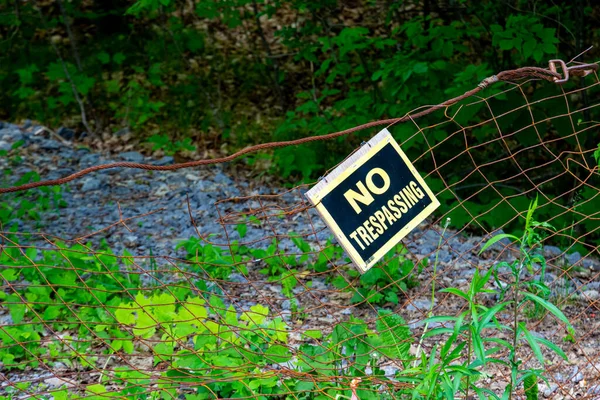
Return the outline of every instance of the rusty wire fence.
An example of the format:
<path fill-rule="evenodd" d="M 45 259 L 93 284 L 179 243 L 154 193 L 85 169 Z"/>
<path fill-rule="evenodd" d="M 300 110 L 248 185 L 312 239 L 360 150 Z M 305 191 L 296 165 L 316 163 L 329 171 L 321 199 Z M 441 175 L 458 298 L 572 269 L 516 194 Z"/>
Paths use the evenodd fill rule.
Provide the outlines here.
<path fill-rule="evenodd" d="M 100 245 L 112 230 L 132 230 L 147 214 L 132 221 L 121 218 L 105 228 L 76 239 L 29 232 L 2 232 L 0 311 L 0 398 L 119 398 L 134 399 L 285 398 L 290 399 L 387 398 L 495 398 L 508 390 L 515 399 L 533 395 L 532 376 L 537 376 L 538 397 L 600 399 L 600 343 L 598 333 L 600 305 L 600 175 L 595 153 L 600 137 L 598 75 L 590 67 L 561 86 L 552 81 L 563 76 L 566 70 L 504 75 L 506 79 L 488 78 L 474 92 L 428 110 L 424 119 L 415 117 L 421 110 L 386 123 L 443 205 L 368 273 L 359 275 L 303 195 L 311 185 L 272 190 L 272 194 L 219 199 L 214 205 L 217 217 L 208 225 L 188 201 L 185 215 L 198 234 L 177 244 L 177 251 L 167 255 L 113 253 Z M 539 246 L 505 238 L 481 253 L 482 246 L 499 230 L 521 236 L 529 206 L 537 198 L 534 220 L 548 223 L 537 228 Z M 518 278 L 511 267 L 525 265 Z"/>

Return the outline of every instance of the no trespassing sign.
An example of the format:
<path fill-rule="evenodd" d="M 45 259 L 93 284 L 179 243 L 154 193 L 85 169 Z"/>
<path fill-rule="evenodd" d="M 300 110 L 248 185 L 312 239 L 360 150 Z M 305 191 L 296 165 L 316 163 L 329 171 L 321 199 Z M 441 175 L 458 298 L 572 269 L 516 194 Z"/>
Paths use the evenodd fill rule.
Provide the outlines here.
<path fill-rule="evenodd" d="M 435 210 L 440 204 L 387 129 L 384 129 L 307 192 L 306 195 L 361 272 L 365 272 L 369 269 L 413 229 Z"/>

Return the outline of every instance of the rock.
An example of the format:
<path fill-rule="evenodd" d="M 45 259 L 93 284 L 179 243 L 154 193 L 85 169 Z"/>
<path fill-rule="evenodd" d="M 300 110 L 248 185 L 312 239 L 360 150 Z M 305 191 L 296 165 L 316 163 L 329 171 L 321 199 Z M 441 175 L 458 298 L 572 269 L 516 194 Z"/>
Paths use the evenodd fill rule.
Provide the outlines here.
<path fill-rule="evenodd" d="M 72 130 L 68 128 L 64 127 L 60 127 L 56 132 L 59 136 L 68 141 L 72 141 L 75 137 L 75 132 Z"/>
<path fill-rule="evenodd" d="M 97 165 L 100 159 L 100 154 L 90 153 L 81 157 L 79 163 L 83 166 L 88 166 Z"/>
<path fill-rule="evenodd" d="M 554 374 L 554 379 L 558 382 L 564 382 L 565 380 L 564 376 L 560 373 L 558 373 L 558 372 Z"/>
<path fill-rule="evenodd" d="M 580 382 L 584 379 L 583 373 L 582 372 L 578 372 L 576 375 L 571 378 L 571 381 L 575 384 L 579 383 Z"/>
<path fill-rule="evenodd" d="M 588 389 L 587 394 L 594 395 L 600 395 L 600 384 L 595 384 Z"/>
<path fill-rule="evenodd" d="M 75 383 L 69 379 L 56 377 L 52 377 L 44 380 L 45 384 L 51 387 L 59 387 L 63 386 L 70 387 L 74 387 Z"/>
<path fill-rule="evenodd" d="M 102 185 L 102 181 L 96 178 L 90 178 L 86 180 L 82 186 L 82 191 L 86 192 L 89 191 L 99 190 L 100 189 Z"/>
<path fill-rule="evenodd" d="M 127 127 L 126 127 L 119 130 L 114 133 L 115 136 L 122 136 L 126 135 L 130 133 L 130 129 Z"/>
<path fill-rule="evenodd" d="M 29 129 L 32 125 L 32 121 L 28 119 L 26 119 L 22 125 L 22 128 L 25 129 Z M 0 124 L 0 129 L 1 127 L 1 122 Z"/>
<path fill-rule="evenodd" d="M 142 163 L 144 160 L 144 156 L 140 153 L 136 151 L 131 151 L 129 152 L 125 152 L 120 154 L 119 157 L 126 161 L 138 163 Z"/>
<path fill-rule="evenodd" d="M 284 310 L 290 310 L 291 308 L 291 301 L 288 299 L 287 299 L 282 302 L 281 307 Z"/>
<path fill-rule="evenodd" d="M 20 130 L 16 129 L 3 129 L 1 130 L 0 131 L 0 137 L 2 140 L 7 142 L 13 144 L 20 141 L 24 141 L 25 137 Z"/>
<path fill-rule="evenodd" d="M 12 144 L 9 143 L 3 140 L 0 140 L 0 150 L 8 152 L 8 151 L 12 150 Z"/>
<path fill-rule="evenodd" d="M 395 377 L 396 374 L 399 370 L 399 368 L 392 366 L 383 366 L 382 365 L 381 370 L 384 371 L 385 376 L 389 378 Z"/>
<path fill-rule="evenodd" d="M 579 367 L 576 365 L 575 365 L 571 374 L 570 375 L 569 379 L 572 380 L 578 375 L 580 371 L 579 372 Z"/>
<path fill-rule="evenodd" d="M 471 253 L 474 249 L 475 248 L 475 244 L 469 241 L 463 243 L 458 246 L 457 250 L 459 253 L 460 254 L 467 254 Z"/>
<path fill-rule="evenodd" d="M 238 273 L 231 273 L 228 280 L 235 283 L 248 283 L 248 280 L 242 274 Z"/>
<path fill-rule="evenodd" d="M 600 261 L 589 258 L 584 258 L 582 263 L 584 268 L 586 268 L 595 271 L 599 271 L 600 269 Z"/>
<path fill-rule="evenodd" d="M 565 257 L 569 265 L 574 265 L 578 264 L 581 260 L 582 258 L 579 252 L 575 252 L 575 253 L 570 254 Z"/>
<path fill-rule="evenodd" d="M 59 147 L 61 147 L 59 143 L 53 140 L 47 139 L 43 139 L 40 143 L 40 148 L 46 150 L 56 150 L 61 148 Z"/>
<path fill-rule="evenodd" d="M 555 257 L 561 254 L 562 254 L 562 250 L 559 248 L 555 246 L 547 245 L 549 246 L 544 246 L 543 249 L 544 256 L 549 257 Z"/>
<path fill-rule="evenodd" d="M 406 309 L 410 311 L 425 311 L 430 309 L 431 305 L 431 300 L 429 299 L 416 299 L 411 302 L 411 303 L 407 305 Z"/>
<path fill-rule="evenodd" d="M 543 392 L 543 396 L 547 398 L 548 398 L 558 389 L 558 385 L 555 383 L 551 383 L 549 388 L 546 388 Z"/>
<path fill-rule="evenodd" d="M 136 243 L 138 239 L 138 237 L 134 235 L 125 235 L 123 239 L 123 243 L 128 246 L 134 246 Z"/>
<path fill-rule="evenodd" d="M 437 247 L 438 244 L 440 239 L 440 235 L 437 231 L 431 230 L 427 230 L 429 231 L 426 231 L 423 237 L 424 238 L 426 242 L 431 243 L 432 245 Z"/>
<path fill-rule="evenodd" d="M 590 300 L 588 301 L 596 300 L 600 298 L 600 292 L 599 292 L 596 290 L 584 290 L 582 294 L 582 299 L 585 300 Z"/>
<path fill-rule="evenodd" d="M 171 156 L 165 156 L 153 164 L 160 166 L 170 165 L 174 163 L 174 158 Z"/>
<path fill-rule="evenodd" d="M 218 183 L 216 184 L 227 185 L 232 185 L 233 183 L 233 181 L 227 176 L 221 172 L 218 172 L 213 178 L 214 182 Z"/>

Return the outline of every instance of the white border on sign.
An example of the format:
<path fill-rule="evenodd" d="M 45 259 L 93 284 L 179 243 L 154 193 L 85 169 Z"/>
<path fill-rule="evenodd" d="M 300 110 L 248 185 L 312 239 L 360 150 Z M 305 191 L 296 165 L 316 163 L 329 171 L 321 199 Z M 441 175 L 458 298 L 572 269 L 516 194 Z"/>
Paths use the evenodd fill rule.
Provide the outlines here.
<path fill-rule="evenodd" d="M 440 204 L 430 189 L 387 129 L 383 129 L 376 135 L 307 192 L 306 196 L 320 214 L 326 224 L 332 231 L 339 242 L 362 273 L 366 272 L 379 260 L 419 224 L 429 216 Z M 381 150 L 386 144 L 391 144 L 408 167 L 414 178 L 426 192 L 432 202 L 375 252 L 369 260 L 363 260 L 353 245 L 321 202 L 323 198 Z"/>

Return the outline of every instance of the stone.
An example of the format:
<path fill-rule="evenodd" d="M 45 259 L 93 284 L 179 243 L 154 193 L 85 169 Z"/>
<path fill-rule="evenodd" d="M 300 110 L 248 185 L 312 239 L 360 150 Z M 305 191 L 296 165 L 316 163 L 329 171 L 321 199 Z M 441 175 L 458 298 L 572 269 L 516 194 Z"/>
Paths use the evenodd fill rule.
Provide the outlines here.
<path fill-rule="evenodd" d="M 100 189 L 102 185 L 102 181 L 96 178 L 90 178 L 86 180 L 82 186 L 82 191 L 86 192 L 89 191 L 99 190 Z"/>
<path fill-rule="evenodd" d="M 120 153 L 119 157 L 126 161 L 138 163 L 142 163 L 144 160 L 144 156 L 140 153 L 136 151 L 132 151 L 128 152 Z"/>
<path fill-rule="evenodd" d="M 3 140 L 0 140 L 0 150 L 8 152 L 8 151 L 12 150 L 12 144 L 7 142 Z"/>
<path fill-rule="evenodd" d="M 589 258 L 584 258 L 583 261 L 583 267 L 594 271 L 599 271 L 600 269 L 600 261 Z"/>
<path fill-rule="evenodd" d="M 597 291 L 599 290 L 584 290 L 582 294 L 582 299 L 585 300 L 590 300 L 588 301 L 596 300 L 600 298 L 600 292 Z"/>
<path fill-rule="evenodd" d="M 558 382 L 564 382 L 565 380 L 564 376 L 560 373 L 558 372 L 554 374 L 554 379 Z"/>
<path fill-rule="evenodd" d="M 153 164 L 160 166 L 170 165 L 174 163 L 174 158 L 171 156 L 164 156 Z"/>
<path fill-rule="evenodd" d="M 59 143 L 53 140 L 47 139 L 43 139 L 40 143 L 40 148 L 46 150 L 57 150 L 61 147 Z"/>
<path fill-rule="evenodd" d="M 12 145 L 18 142 L 21 142 L 25 141 L 25 137 L 21 132 L 20 130 L 13 130 L 9 129 L 7 130 L 0 130 L 0 138 L 4 141 L 8 142 Z"/>
<path fill-rule="evenodd" d="M 115 132 L 114 135 L 120 137 L 118 136 L 123 136 L 129 134 L 130 132 L 129 128 L 127 127 L 125 127 Z"/>
<path fill-rule="evenodd" d="M 440 234 L 437 232 L 433 230 L 430 230 L 426 231 L 423 237 L 427 242 L 432 244 L 435 246 L 437 246 L 439 242 L 440 238 Z"/>
<path fill-rule="evenodd" d="M 429 299 L 416 299 L 407 305 L 406 309 L 410 311 L 422 311 L 429 310 L 431 307 L 431 300 Z"/>
<path fill-rule="evenodd" d="M 549 246 L 544 246 L 543 251 L 545 256 L 548 257 L 555 257 L 561 254 L 562 254 L 562 250 L 559 248 L 555 246 L 547 245 Z"/>
<path fill-rule="evenodd" d="M 79 161 L 80 165 L 84 166 L 88 166 L 97 165 L 100 159 L 100 154 L 90 153 L 81 157 Z"/>
<path fill-rule="evenodd" d="M 575 384 L 579 383 L 580 382 L 584 379 L 584 377 L 582 372 L 579 372 L 571 378 L 571 381 Z"/>
<path fill-rule="evenodd" d="M 558 389 L 558 385 L 555 383 L 551 383 L 549 388 L 546 388 L 543 392 L 543 396 L 546 398 L 548 398 L 552 396 L 554 392 Z"/>
<path fill-rule="evenodd" d="M 128 246 L 133 246 L 137 242 L 138 238 L 137 236 L 133 235 L 125 235 L 123 239 L 123 243 Z"/>
<path fill-rule="evenodd" d="M 214 182 L 215 182 L 218 184 L 225 185 L 229 185 L 233 184 L 233 181 L 227 176 L 221 172 L 218 172 L 213 178 Z"/>
<path fill-rule="evenodd" d="M 459 245 L 457 251 L 461 254 L 468 254 L 472 252 L 475 246 L 473 242 L 468 241 Z"/>
<path fill-rule="evenodd" d="M 248 283 L 248 280 L 242 274 L 238 273 L 231 273 L 228 280 L 234 283 Z"/>
<path fill-rule="evenodd" d="M 588 389 L 587 394 L 600 395 L 600 384 L 595 384 Z"/>
<path fill-rule="evenodd" d="M 69 379 L 56 377 L 50 377 L 52 378 L 45 379 L 44 382 L 47 385 L 51 387 L 60 387 L 64 385 L 64 386 L 69 387 L 74 387 L 75 383 Z"/>
<path fill-rule="evenodd" d="M 284 310 L 290 310 L 291 308 L 291 301 L 288 299 L 287 299 L 282 302 L 281 307 Z"/>
<path fill-rule="evenodd" d="M 60 127 L 56 132 L 59 136 L 68 141 L 72 141 L 75 137 L 75 132 L 72 130 L 68 128 L 64 127 Z"/>
<path fill-rule="evenodd" d="M 575 252 L 566 256 L 566 259 L 569 265 L 574 265 L 578 264 L 581 260 L 582 258 L 579 252 Z"/>

